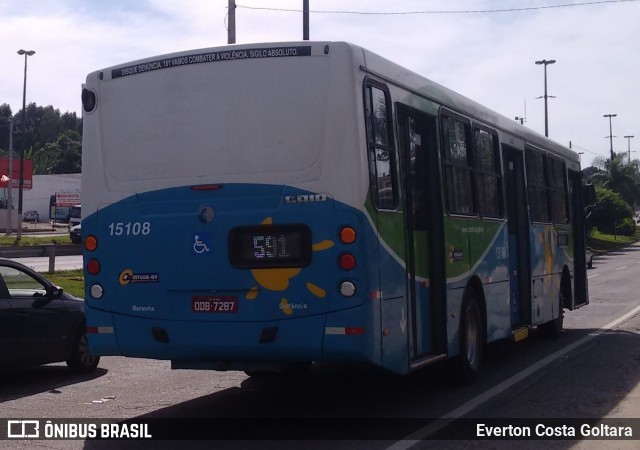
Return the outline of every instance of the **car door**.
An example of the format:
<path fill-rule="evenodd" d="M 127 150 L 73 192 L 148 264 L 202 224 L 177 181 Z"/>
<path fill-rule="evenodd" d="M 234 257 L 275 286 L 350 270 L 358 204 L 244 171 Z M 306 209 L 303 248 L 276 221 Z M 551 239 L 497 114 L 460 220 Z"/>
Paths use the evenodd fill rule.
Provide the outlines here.
<path fill-rule="evenodd" d="M 17 364 L 18 359 L 21 357 L 21 342 L 23 338 L 20 334 L 22 318 L 18 316 L 12 308 L 10 301 L 10 296 L 2 277 L 0 277 L 0 367 L 11 367 Z"/>
<path fill-rule="evenodd" d="M 1 339 L 9 360 L 16 366 L 33 365 L 65 360 L 69 346 L 69 331 L 68 316 L 57 300 L 51 300 L 47 298 L 46 286 L 32 275 L 15 267 L 0 266 L 0 275 L 3 281 L 5 291 L 4 296 L 8 296 L 8 307 L 5 311 L 6 328 L 2 332 Z"/>

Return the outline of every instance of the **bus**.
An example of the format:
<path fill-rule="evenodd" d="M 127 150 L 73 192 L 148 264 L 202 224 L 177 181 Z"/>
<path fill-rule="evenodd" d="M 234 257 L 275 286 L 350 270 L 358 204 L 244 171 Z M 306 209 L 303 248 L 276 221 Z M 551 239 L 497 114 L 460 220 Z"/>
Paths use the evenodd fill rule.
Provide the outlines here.
<path fill-rule="evenodd" d="M 169 360 L 173 369 L 241 370 L 250 373 L 304 371 L 314 362 L 363 362 L 404 375 L 438 361 L 449 360 L 462 380 L 471 381 L 478 377 L 486 344 L 500 340 L 520 340 L 532 333 L 557 337 L 562 331 L 564 312 L 588 304 L 585 252 L 585 189 L 578 154 L 483 106 L 363 48 L 349 43 L 304 41 L 216 47 L 159 56 L 102 69 L 88 74 L 82 93 L 84 127 L 82 169 L 84 261 L 88 342 L 92 353 Z"/>
<path fill-rule="evenodd" d="M 57 193 L 50 195 L 49 206 L 49 217 L 52 221 L 69 222 L 74 214 L 73 208 L 80 202 L 81 196 L 80 192 L 57 192 Z"/>

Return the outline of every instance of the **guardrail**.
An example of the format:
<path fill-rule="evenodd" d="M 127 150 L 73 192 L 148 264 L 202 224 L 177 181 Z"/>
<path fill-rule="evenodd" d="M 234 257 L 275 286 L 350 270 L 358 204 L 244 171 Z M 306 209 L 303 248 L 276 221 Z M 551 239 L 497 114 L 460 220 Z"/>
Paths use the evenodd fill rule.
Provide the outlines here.
<path fill-rule="evenodd" d="M 82 255 L 82 249 L 81 245 L 65 244 L 49 244 L 47 245 L 30 246 L 0 247 L 0 257 L 9 258 L 43 257 L 49 257 L 49 273 L 53 273 L 55 270 L 55 256 L 65 256 Z"/>

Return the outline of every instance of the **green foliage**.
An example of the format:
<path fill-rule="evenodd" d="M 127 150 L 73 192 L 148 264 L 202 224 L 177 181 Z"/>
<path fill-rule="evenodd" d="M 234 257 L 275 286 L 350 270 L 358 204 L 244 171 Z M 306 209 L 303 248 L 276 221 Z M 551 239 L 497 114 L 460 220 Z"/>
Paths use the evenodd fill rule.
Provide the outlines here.
<path fill-rule="evenodd" d="M 33 160 L 34 174 L 43 174 L 81 173 L 81 151 L 82 119 L 77 117 L 76 113 L 66 113 L 62 114 L 52 106 L 37 106 L 34 102 L 26 106 L 26 127 L 24 123 L 24 112 L 20 109 L 14 116 L 14 151 L 17 153 L 24 150 L 25 158 Z M 0 131 L 0 156 L 8 155 L 9 146 L 9 132 L 3 133 L 4 127 Z M 8 122 L 8 118 L 12 116 L 10 106 L 4 103 L 0 108 L 0 123 Z"/>
<path fill-rule="evenodd" d="M 62 245 L 63 244 L 72 244 L 68 234 L 62 234 L 58 236 L 43 237 L 31 236 L 22 236 L 20 241 L 16 243 L 16 236 L 0 236 L 0 246 L 32 246 L 54 244 Z"/>
<path fill-rule="evenodd" d="M 618 234 L 633 235 L 635 231 L 635 223 L 632 218 L 633 216 L 633 209 L 622 198 L 618 193 L 606 188 L 596 187 L 597 201 L 595 206 L 591 208 L 591 214 L 588 219 L 587 224 L 588 228 L 596 228 L 602 232 L 613 235 Z"/>
<path fill-rule="evenodd" d="M 632 206 L 640 203 L 640 173 L 638 169 L 639 160 L 628 161 L 625 154 L 620 154 L 612 160 L 601 157 L 594 160 L 594 166 L 584 170 L 584 172 L 593 182 L 595 186 L 609 189 L 618 193 L 622 199 Z"/>
<path fill-rule="evenodd" d="M 640 240 L 640 227 L 637 227 L 634 235 L 632 236 L 611 235 L 602 233 L 597 229 L 592 229 L 587 236 L 587 246 L 591 248 L 595 253 L 600 253 L 613 250 L 617 248 L 626 246 Z"/>

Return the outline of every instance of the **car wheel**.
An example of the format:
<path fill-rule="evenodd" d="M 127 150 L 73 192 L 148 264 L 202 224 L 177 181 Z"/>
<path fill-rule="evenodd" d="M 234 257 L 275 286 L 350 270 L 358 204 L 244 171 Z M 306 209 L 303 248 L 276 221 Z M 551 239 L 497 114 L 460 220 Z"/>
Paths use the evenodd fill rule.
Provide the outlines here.
<path fill-rule="evenodd" d="M 70 357 L 66 362 L 68 366 L 73 372 L 80 373 L 86 373 L 95 370 L 101 357 L 91 355 L 89 351 L 84 324 L 78 332 L 74 341 L 72 352 Z"/>

